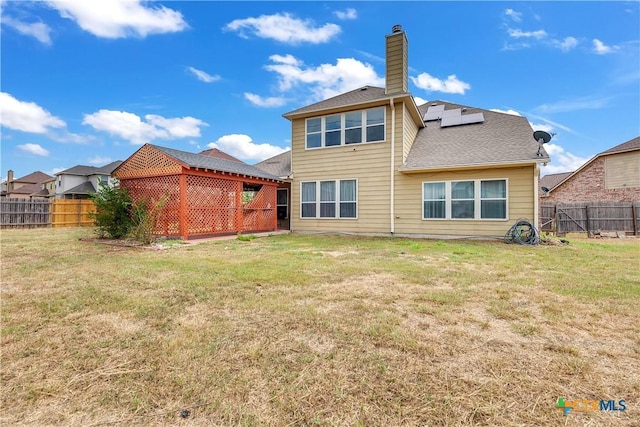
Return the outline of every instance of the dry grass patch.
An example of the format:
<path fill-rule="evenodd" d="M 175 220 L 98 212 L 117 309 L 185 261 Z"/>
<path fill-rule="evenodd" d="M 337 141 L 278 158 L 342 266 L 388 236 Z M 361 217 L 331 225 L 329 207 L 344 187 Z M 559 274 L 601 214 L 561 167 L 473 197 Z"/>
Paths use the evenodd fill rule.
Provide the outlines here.
<path fill-rule="evenodd" d="M 333 426 L 370 425 L 637 425 L 640 390 L 640 281 L 630 266 L 637 265 L 638 243 L 575 242 L 568 246 L 519 247 L 498 242 L 468 242 L 326 236 L 283 235 L 259 239 L 203 242 L 195 245 L 177 245 L 158 252 L 79 241 L 88 230 L 2 230 L 2 345 L 0 422 L 4 425 L 152 425 L 310 425 Z M 628 410 L 622 413 L 571 413 L 566 419 L 553 406 L 557 399 L 626 399 Z M 180 418 L 181 410 L 189 410 L 189 418 Z"/>

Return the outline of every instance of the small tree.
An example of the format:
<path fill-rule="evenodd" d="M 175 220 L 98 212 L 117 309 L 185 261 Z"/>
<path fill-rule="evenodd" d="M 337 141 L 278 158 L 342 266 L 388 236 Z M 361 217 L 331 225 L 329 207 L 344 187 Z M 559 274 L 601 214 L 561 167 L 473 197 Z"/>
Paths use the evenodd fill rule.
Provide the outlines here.
<path fill-rule="evenodd" d="M 95 220 L 98 235 L 103 238 L 105 237 L 119 239 L 128 236 L 132 226 L 131 207 L 132 209 L 132 200 L 126 188 L 112 187 L 100 181 L 98 192 L 89 195 L 96 205 L 96 212 L 92 215 Z"/>

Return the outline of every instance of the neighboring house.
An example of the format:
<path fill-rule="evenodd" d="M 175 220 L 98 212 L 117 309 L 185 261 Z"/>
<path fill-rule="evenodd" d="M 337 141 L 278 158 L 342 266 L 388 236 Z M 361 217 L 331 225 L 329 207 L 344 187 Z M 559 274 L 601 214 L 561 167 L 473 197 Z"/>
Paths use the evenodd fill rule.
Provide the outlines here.
<path fill-rule="evenodd" d="M 149 144 L 145 144 L 117 168 L 113 173 L 120 183 L 120 187 L 128 190 L 135 201 L 161 202 L 161 210 L 154 234 L 179 237 L 184 239 L 245 232 L 274 231 L 277 227 L 276 193 L 280 181 L 278 177 L 241 161 L 218 150 L 210 150 L 197 154 Z"/>
<path fill-rule="evenodd" d="M 565 176 L 553 186 L 541 197 L 541 201 L 545 203 L 613 202 L 640 202 L 640 136 L 598 154 L 575 171 Z"/>
<path fill-rule="evenodd" d="M 45 173 L 38 171 L 32 173 L 17 179 L 14 179 L 12 170 L 8 170 L 6 197 L 13 198 L 45 198 L 51 196 L 45 188 L 45 183 L 53 178 Z"/>
<path fill-rule="evenodd" d="M 291 151 L 289 150 L 280 154 L 258 163 L 254 166 L 280 178 L 282 182 L 277 190 L 277 207 L 278 229 L 290 229 L 290 211 L 289 207 L 291 204 Z"/>
<path fill-rule="evenodd" d="M 526 218 L 536 225 L 538 221 L 538 196 L 539 164 L 550 161 L 548 155 L 533 138 L 533 131 L 526 118 L 440 101 L 433 101 L 418 107 L 408 90 L 408 41 L 401 27 L 396 25 L 386 39 L 386 88 L 366 86 L 287 113 L 283 116 L 291 121 L 292 147 L 289 160 L 273 158 L 256 165 L 266 170 L 273 160 L 275 165 L 291 164 L 290 170 L 279 171 L 278 176 L 287 178 L 291 191 L 289 211 L 292 232 L 334 232 L 414 236 L 503 236 L 517 219 Z"/>
<path fill-rule="evenodd" d="M 544 176 L 540 179 L 540 194 L 544 195 L 559 184 L 561 182 L 571 175 L 574 172 L 564 172 L 562 173 L 548 174 Z"/>
<path fill-rule="evenodd" d="M 90 197 L 90 194 L 98 191 L 100 187 L 99 183 L 102 182 L 113 187 L 116 181 L 111 175 L 114 170 L 123 162 L 121 161 L 115 161 L 101 167 L 78 165 L 60 172 L 56 173 L 55 193 L 57 199 L 86 199 Z"/>

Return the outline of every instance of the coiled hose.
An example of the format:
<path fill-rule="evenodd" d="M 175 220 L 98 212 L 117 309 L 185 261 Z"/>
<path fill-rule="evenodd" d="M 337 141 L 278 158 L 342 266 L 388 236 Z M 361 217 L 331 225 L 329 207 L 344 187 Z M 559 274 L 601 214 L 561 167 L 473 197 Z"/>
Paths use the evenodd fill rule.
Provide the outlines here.
<path fill-rule="evenodd" d="M 540 243 L 540 239 L 538 231 L 527 219 L 520 219 L 513 225 L 505 235 L 505 242 L 510 244 L 514 243 L 526 245 L 535 245 Z"/>

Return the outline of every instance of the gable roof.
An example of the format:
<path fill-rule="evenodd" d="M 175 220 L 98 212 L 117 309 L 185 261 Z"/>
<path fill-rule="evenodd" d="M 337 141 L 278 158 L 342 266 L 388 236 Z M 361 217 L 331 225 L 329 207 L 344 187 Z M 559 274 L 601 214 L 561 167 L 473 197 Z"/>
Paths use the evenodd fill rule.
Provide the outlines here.
<path fill-rule="evenodd" d="M 547 194 L 559 187 L 574 176 L 584 169 L 598 158 L 610 155 L 640 150 L 640 137 L 637 137 L 613 147 L 600 153 L 596 155 L 577 169 L 577 170 L 570 174 L 559 182 L 552 188 L 551 187 Z"/>
<path fill-rule="evenodd" d="M 215 157 L 192 153 L 165 147 L 148 144 L 146 144 L 183 163 L 189 167 L 207 169 L 213 171 L 233 173 L 250 177 L 260 178 L 270 180 L 281 181 L 278 177 L 255 167 L 240 161 L 236 161 Z"/>
<path fill-rule="evenodd" d="M 403 98 L 409 100 L 408 103 L 412 104 L 414 108 L 409 108 L 409 112 L 417 123 L 421 126 L 422 122 L 418 113 L 416 104 L 411 94 L 407 92 L 396 92 L 392 94 L 387 94 L 384 88 L 372 86 L 363 86 L 363 87 L 350 91 L 341 94 L 307 106 L 286 113 L 282 116 L 290 120 L 296 118 L 303 117 L 330 111 L 349 108 L 353 109 L 360 108 L 365 108 L 371 104 L 380 104 L 381 101 L 387 101 L 391 99 L 399 99 Z"/>
<path fill-rule="evenodd" d="M 242 161 L 216 148 L 210 148 L 212 149 L 205 150 L 199 153 L 201 155 L 229 160 L 238 162 L 242 162 Z"/>
<path fill-rule="evenodd" d="M 484 122 L 454 126 L 441 127 L 438 120 L 426 122 L 426 127 L 419 129 L 415 140 L 409 152 L 405 164 L 398 169 L 405 172 L 435 169 L 473 167 L 491 165 L 505 165 L 549 162 L 549 157 L 543 147 L 538 157 L 538 144 L 533 138 L 533 130 L 525 117 L 508 114 L 441 101 L 432 101 L 419 107 L 421 115 L 425 114 L 429 106 L 444 104 L 446 110 L 459 108 L 466 109 L 463 114 L 482 113 L 484 117 Z"/>
<path fill-rule="evenodd" d="M 32 184 L 39 184 L 52 178 L 51 176 L 44 173 L 40 171 L 36 171 L 17 179 L 15 179 L 11 182 L 16 182 Z"/>
<path fill-rule="evenodd" d="M 570 176 L 573 172 L 563 172 L 565 173 L 548 174 L 540 178 L 540 189 L 547 188 L 547 190 L 542 190 L 547 192 L 552 189 L 565 179 Z"/>
<path fill-rule="evenodd" d="M 55 175 L 70 175 L 87 176 L 99 174 L 104 174 L 109 175 L 124 161 L 118 160 L 101 167 L 90 166 L 84 165 L 77 165 L 65 170 L 59 172 Z"/>
<path fill-rule="evenodd" d="M 254 165 L 256 167 L 266 172 L 279 177 L 282 179 L 289 178 L 292 172 L 291 167 L 291 150 L 287 150 L 287 151 L 262 161 Z"/>

